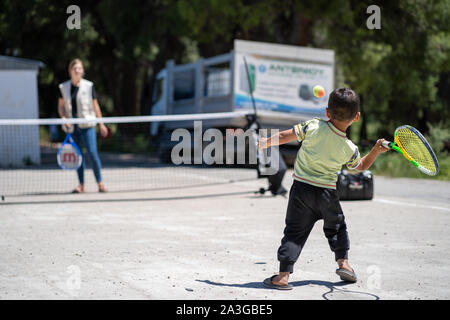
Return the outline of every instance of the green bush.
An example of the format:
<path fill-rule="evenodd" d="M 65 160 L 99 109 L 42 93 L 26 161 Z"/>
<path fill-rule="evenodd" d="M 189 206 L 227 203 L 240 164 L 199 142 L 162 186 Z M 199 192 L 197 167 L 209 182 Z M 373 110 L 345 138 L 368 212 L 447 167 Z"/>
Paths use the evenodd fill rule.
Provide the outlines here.
<path fill-rule="evenodd" d="M 433 150 L 437 153 L 444 153 L 444 143 L 450 141 L 450 126 L 446 125 L 441 121 L 440 123 L 436 125 L 432 125 L 428 123 L 429 131 L 430 132 L 428 136 L 426 136 L 427 141 L 428 141 L 433 148 Z"/>
<path fill-rule="evenodd" d="M 134 153 L 144 153 L 153 152 L 154 148 L 151 147 L 149 142 L 150 137 L 146 134 L 142 133 L 138 133 L 134 136 L 125 134 L 120 132 L 115 126 L 109 126 L 112 131 L 112 137 L 108 139 L 98 139 L 98 149 L 101 151 L 115 152 Z"/>

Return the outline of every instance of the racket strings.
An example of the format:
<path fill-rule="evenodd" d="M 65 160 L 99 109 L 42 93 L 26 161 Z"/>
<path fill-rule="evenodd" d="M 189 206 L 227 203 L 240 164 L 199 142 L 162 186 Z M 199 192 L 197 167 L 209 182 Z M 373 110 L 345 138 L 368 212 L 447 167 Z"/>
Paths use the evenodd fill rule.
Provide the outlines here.
<path fill-rule="evenodd" d="M 436 172 L 436 166 L 432 156 L 430 152 L 422 140 L 413 132 L 408 128 L 403 128 L 397 131 L 395 139 L 400 148 L 407 154 L 407 156 L 415 161 L 421 166 L 427 170 L 431 172 Z"/>

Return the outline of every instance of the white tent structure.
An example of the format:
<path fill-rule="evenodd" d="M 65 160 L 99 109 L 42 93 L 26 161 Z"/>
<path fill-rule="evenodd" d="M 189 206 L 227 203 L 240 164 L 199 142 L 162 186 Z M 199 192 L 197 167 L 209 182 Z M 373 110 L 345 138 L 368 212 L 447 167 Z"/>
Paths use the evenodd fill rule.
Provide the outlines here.
<path fill-rule="evenodd" d="M 0 119 L 39 119 L 38 90 L 37 77 L 40 69 L 46 66 L 39 61 L 0 55 Z M 0 167 L 19 167 L 31 163 L 40 164 L 39 126 L 0 126 Z"/>

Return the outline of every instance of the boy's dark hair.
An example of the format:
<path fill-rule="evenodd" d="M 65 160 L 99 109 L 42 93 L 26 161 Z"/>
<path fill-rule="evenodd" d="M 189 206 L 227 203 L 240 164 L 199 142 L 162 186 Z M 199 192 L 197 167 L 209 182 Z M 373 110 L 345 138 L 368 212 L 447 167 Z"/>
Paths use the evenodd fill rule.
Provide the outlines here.
<path fill-rule="evenodd" d="M 338 88 L 331 92 L 329 96 L 328 105 L 329 110 L 332 118 L 338 120 L 345 121 L 349 121 L 354 119 L 356 115 L 359 111 L 360 99 L 358 95 L 351 89 L 347 88 Z"/>

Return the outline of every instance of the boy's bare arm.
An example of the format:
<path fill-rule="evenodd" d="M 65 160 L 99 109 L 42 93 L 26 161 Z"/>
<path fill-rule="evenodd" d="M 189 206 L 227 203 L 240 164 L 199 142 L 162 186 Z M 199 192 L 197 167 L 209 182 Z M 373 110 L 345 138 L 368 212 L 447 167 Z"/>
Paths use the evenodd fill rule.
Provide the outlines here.
<path fill-rule="evenodd" d="M 378 156 L 380 154 L 390 150 L 382 146 L 382 142 L 386 140 L 384 139 L 378 139 L 374 147 L 372 149 L 367 155 L 362 158 L 360 163 L 356 168 L 356 170 L 361 171 L 363 171 L 369 169 Z"/>
<path fill-rule="evenodd" d="M 261 150 L 273 146 L 285 144 L 290 142 L 293 141 L 297 140 L 297 137 L 293 128 L 288 130 L 282 131 L 268 138 L 262 138 L 259 140 L 258 147 Z"/>

